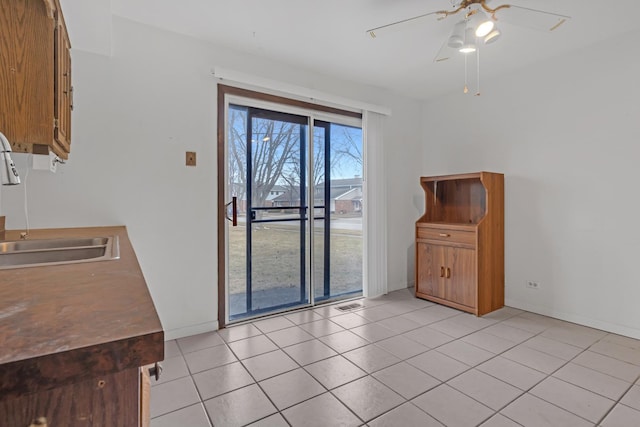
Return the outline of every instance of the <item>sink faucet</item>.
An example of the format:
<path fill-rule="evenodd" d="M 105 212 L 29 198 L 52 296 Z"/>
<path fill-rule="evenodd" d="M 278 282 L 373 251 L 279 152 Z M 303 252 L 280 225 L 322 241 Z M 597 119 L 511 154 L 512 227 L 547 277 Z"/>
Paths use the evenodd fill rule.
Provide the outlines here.
<path fill-rule="evenodd" d="M 9 142 L 5 136 L 5 135 L 0 132 L 0 158 L 3 162 L 0 162 L 0 173 L 2 185 L 15 185 L 20 184 L 20 179 L 16 168 L 14 162 L 13 162 L 9 153 L 12 151 Z"/>

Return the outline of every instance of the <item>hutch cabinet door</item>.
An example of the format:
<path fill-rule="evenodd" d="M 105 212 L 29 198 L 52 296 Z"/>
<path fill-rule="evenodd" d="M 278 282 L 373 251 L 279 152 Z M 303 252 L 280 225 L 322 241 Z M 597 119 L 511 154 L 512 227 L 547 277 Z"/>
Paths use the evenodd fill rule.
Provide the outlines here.
<path fill-rule="evenodd" d="M 419 293 L 429 295 L 440 298 L 444 298 L 445 294 L 444 287 L 445 261 L 445 255 L 446 247 L 418 242 L 417 244 L 417 281 L 416 286 Z"/>
<path fill-rule="evenodd" d="M 446 248 L 445 277 L 447 283 L 445 289 L 445 299 L 460 304 L 470 307 L 476 307 L 476 250 L 459 248 L 449 247 Z"/>

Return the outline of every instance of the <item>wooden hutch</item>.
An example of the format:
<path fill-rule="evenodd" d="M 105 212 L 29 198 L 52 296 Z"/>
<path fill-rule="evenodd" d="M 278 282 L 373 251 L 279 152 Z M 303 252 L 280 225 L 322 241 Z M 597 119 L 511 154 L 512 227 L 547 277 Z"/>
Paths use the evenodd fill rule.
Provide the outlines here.
<path fill-rule="evenodd" d="M 421 177 L 420 182 L 425 192 L 425 214 L 416 222 L 416 297 L 422 298 L 481 316 L 504 306 L 504 174 L 479 172 L 466 174 L 428 177 Z"/>

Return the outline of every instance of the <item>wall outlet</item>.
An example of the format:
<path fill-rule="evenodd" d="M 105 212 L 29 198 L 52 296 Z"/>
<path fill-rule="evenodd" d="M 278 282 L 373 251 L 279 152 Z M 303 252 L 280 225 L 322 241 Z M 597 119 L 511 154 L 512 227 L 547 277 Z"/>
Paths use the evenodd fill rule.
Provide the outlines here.
<path fill-rule="evenodd" d="M 56 156 L 53 152 L 49 152 L 49 168 L 50 172 L 55 173 L 56 173 L 57 169 L 57 164 L 60 162 L 57 160 L 60 160 L 57 155 Z"/>
<path fill-rule="evenodd" d="M 540 284 L 538 282 L 534 281 L 526 281 L 525 283 L 527 288 L 534 289 L 538 289 L 540 288 Z"/>

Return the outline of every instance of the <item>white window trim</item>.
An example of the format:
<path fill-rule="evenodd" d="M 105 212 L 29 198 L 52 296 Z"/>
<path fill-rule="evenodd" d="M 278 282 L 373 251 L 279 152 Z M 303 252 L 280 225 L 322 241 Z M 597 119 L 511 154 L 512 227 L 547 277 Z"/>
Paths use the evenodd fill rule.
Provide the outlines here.
<path fill-rule="evenodd" d="M 392 112 L 390 108 L 383 106 L 346 98 L 325 92 L 294 85 L 249 74 L 216 66 L 210 72 L 217 78 L 223 80 L 250 86 L 264 92 L 319 104 L 357 112 L 368 111 L 373 112 L 387 116 L 391 116 Z M 242 86 L 246 89 L 251 87 Z"/>

